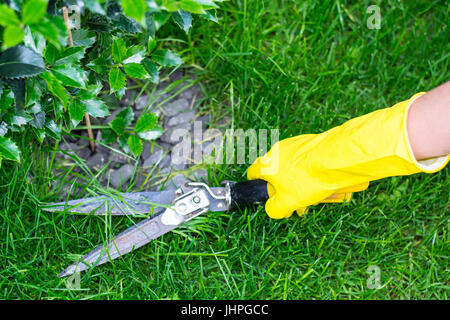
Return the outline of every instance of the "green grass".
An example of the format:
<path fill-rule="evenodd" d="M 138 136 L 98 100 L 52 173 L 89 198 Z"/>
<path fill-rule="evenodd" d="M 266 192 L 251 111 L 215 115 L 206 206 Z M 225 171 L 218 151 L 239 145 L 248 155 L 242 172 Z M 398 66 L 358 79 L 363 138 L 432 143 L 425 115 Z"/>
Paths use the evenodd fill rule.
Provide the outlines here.
<path fill-rule="evenodd" d="M 60 166 L 52 160 L 52 145 L 30 147 L 30 137 L 23 137 L 22 144 L 34 152 L 24 153 L 20 166 L 4 162 L 0 170 L 0 262 L 0 297 L 8 299 L 130 299 L 194 298 L 198 299 L 447 299 L 449 288 L 449 214 L 450 182 L 448 168 L 437 174 L 390 178 L 372 183 L 368 190 L 358 194 L 346 205 L 330 204 L 313 207 L 306 216 L 279 221 L 270 220 L 261 208 L 205 215 L 121 259 L 82 274 L 80 290 L 68 290 L 63 280 L 55 275 L 81 255 L 134 222 L 126 218 L 77 217 L 43 212 L 38 209 L 39 201 L 52 201 L 61 198 L 61 189 L 52 185 L 52 181 L 63 176 L 55 176 L 50 169 Z M 207 96 L 203 109 L 218 120 L 225 114 L 232 115 L 235 128 L 280 129 L 281 139 L 303 133 L 322 132 L 351 118 L 390 105 L 449 80 L 449 4 L 445 1 L 384 1 L 380 4 L 382 20 L 380 31 L 366 28 L 366 9 L 371 3 L 355 4 L 351 2 L 252 1 L 226 2 L 219 25 L 197 20 L 184 48 L 189 70 L 199 75 Z M 224 179 L 243 180 L 248 165 L 211 167 L 210 174 L 217 183 Z M 74 184 L 81 197 L 99 188 L 94 176 L 86 171 Z M 367 288 L 367 268 L 372 265 L 380 267 L 382 287 L 377 290 Z"/>

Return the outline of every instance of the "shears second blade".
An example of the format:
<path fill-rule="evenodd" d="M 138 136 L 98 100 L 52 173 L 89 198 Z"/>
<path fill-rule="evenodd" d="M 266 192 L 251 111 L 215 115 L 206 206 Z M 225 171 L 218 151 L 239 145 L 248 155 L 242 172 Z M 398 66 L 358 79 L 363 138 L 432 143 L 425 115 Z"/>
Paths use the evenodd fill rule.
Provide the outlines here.
<path fill-rule="evenodd" d="M 176 228 L 180 225 L 207 211 L 224 211 L 229 209 L 230 202 L 227 196 L 227 188 L 220 187 L 212 188 L 202 183 L 191 182 L 182 185 L 178 190 L 174 191 L 127 193 L 117 195 L 117 199 L 106 196 L 102 196 L 43 205 L 43 209 L 49 211 L 60 211 L 74 213 L 93 214 L 98 215 L 102 214 L 121 215 L 151 215 L 140 222 L 130 227 L 103 245 L 97 247 L 61 272 L 58 276 L 63 277 L 79 272 L 115 259 L 141 247 L 151 241 Z"/>
<path fill-rule="evenodd" d="M 161 215 L 157 215 L 143 220 L 122 232 L 115 237 L 105 245 L 100 245 L 84 256 L 78 261 L 74 263 L 62 271 L 57 277 L 63 277 L 68 276 L 76 272 L 80 272 L 88 269 L 94 266 L 100 265 L 115 259 L 143 246 L 152 240 L 155 239 L 179 226 L 177 225 L 166 225 L 161 222 Z"/>
<path fill-rule="evenodd" d="M 150 192 L 122 193 L 110 196 L 102 196 L 87 198 L 55 203 L 46 204 L 41 207 L 44 210 L 54 212 L 66 212 L 84 214 L 105 215 L 103 214 L 118 215 L 141 215 L 156 214 L 164 211 L 166 207 L 172 203 L 175 197 L 175 190 L 166 190 L 168 191 Z"/>

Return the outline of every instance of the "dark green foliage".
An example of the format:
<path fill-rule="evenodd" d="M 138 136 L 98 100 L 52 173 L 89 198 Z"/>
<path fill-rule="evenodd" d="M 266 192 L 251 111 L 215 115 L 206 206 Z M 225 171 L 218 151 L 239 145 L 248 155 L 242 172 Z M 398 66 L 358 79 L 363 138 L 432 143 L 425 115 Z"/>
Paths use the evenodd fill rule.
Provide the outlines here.
<path fill-rule="evenodd" d="M 0 159 L 19 160 L 16 152 L 17 146 L 12 137 L 18 138 L 17 132 L 23 133 L 28 130 L 35 132 L 37 140 L 41 143 L 47 135 L 58 140 L 63 132 L 69 132 L 82 121 L 85 112 L 94 117 L 104 117 L 110 114 L 108 105 L 99 98 L 104 85 L 108 83 L 111 93 L 119 99 L 124 95 L 128 78 L 148 80 L 155 84 L 159 83 L 159 72 L 162 67 L 174 67 L 182 64 L 182 59 L 173 51 L 162 47 L 162 43 L 158 42 L 156 34 L 172 13 L 174 20 L 184 31 L 188 32 L 192 23 L 192 17 L 188 7 L 194 13 L 204 14 L 216 8 L 214 1 L 143 1 L 102 1 L 94 0 L 82 2 L 76 2 L 82 14 L 78 16 L 81 28 L 72 28 L 73 47 L 68 46 L 68 35 L 62 15 L 63 1 L 27 0 L 23 1 L 8 1 L 0 5 L 0 104 L 0 136 L 4 142 L 0 154 Z M 135 155 L 140 154 L 141 136 L 151 137 L 143 132 L 127 140 L 121 136 L 130 136 L 126 131 L 129 122 L 122 123 L 119 116 L 113 128 L 124 146 L 132 145 L 131 152 Z M 7 152 L 3 151 L 8 147 L 13 148 Z"/>

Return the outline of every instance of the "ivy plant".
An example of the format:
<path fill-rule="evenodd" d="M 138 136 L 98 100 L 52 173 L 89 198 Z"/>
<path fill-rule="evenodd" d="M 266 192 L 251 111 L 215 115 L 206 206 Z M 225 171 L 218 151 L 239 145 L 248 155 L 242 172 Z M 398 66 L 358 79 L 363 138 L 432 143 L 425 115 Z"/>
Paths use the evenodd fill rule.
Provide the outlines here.
<path fill-rule="evenodd" d="M 5 0 L 0 6 L 0 166 L 2 160 L 20 161 L 21 152 L 16 142 L 24 132 L 32 132 L 41 144 L 46 138 L 59 140 L 64 132 L 69 132 L 79 126 L 86 113 L 95 118 L 102 118 L 110 115 L 110 106 L 105 91 L 120 100 L 125 93 L 127 78 L 142 79 L 158 85 L 160 69 L 179 66 L 184 61 L 173 49 L 165 47 L 157 38 L 158 31 L 167 24 L 174 23 L 187 33 L 192 28 L 193 15 L 217 22 L 216 11 L 221 0 L 131 0 L 113 1 Z M 157 126 L 158 116 L 146 112 L 137 119 L 135 128 L 129 128 L 136 118 L 131 107 L 120 112 L 110 124 L 110 129 L 102 130 L 103 141 L 109 143 L 117 141 L 125 151 L 138 157 L 143 150 L 143 140 L 151 141 L 159 137 L 163 129 Z M 68 32 L 62 13 L 63 6 L 75 10 L 79 25 Z M 69 45 L 68 38 L 70 32 L 73 45 Z"/>

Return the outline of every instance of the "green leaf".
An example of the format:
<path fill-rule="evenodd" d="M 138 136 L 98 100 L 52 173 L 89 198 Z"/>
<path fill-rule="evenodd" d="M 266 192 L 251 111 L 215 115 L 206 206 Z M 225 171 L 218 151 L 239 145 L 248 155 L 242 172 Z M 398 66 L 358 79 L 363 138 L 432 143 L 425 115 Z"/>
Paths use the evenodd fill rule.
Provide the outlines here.
<path fill-rule="evenodd" d="M 42 24 L 44 22 L 49 24 L 53 26 L 57 31 L 58 36 L 62 38 L 59 39 L 63 46 L 67 46 L 68 42 L 67 37 L 68 39 L 67 29 L 64 21 L 63 16 L 58 14 L 59 15 L 53 16 L 49 15 L 44 18 L 45 19 L 38 24 Z"/>
<path fill-rule="evenodd" d="M 140 132 L 136 134 L 142 139 L 150 142 L 157 139 L 163 135 L 164 131 L 164 129 L 160 127 L 157 127 L 152 130 L 151 130 L 144 132 Z"/>
<path fill-rule="evenodd" d="M 147 12 L 146 15 L 146 27 L 147 27 L 145 35 L 145 40 L 149 39 L 150 38 L 155 38 L 156 28 L 155 23 L 153 18 L 153 14 L 151 12 Z"/>
<path fill-rule="evenodd" d="M 28 25 L 25 29 L 25 35 L 23 41 L 24 41 L 24 45 L 28 47 L 40 55 L 41 55 L 42 57 L 46 47 L 46 41 L 44 37 L 40 34 L 35 32 L 31 32 L 31 30 Z"/>
<path fill-rule="evenodd" d="M 27 1 L 26 1 L 22 8 L 22 22 L 25 24 L 40 23 L 42 18 L 44 17 L 47 7 L 47 1 L 43 0 L 29 0 Z"/>
<path fill-rule="evenodd" d="M 120 102 L 116 97 L 114 94 L 102 94 L 100 97 L 100 99 L 106 103 L 109 108 L 114 110 L 120 108 Z"/>
<path fill-rule="evenodd" d="M 69 101 L 67 105 L 68 106 L 63 105 L 63 104 L 60 99 L 53 99 L 53 108 L 55 115 L 55 119 L 58 120 L 68 112 L 64 112 L 67 110 L 70 103 Z"/>
<path fill-rule="evenodd" d="M 116 141 L 117 139 L 117 134 L 111 129 L 103 129 L 102 132 L 102 142 L 106 144 L 110 144 Z"/>
<path fill-rule="evenodd" d="M 130 135 L 128 139 L 128 145 L 131 151 L 134 155 L 136 157 L 137 157 L 142 153 L 143 149 L 143 145 L 142 141 L 138 137 L 134 135 Z"/>
<path fill-rule="evenodd" d="M 171 15 L 167 12 L 165 11 L 161 11 L 159 12 L 155 12 L 153 15 L 153 20 L 155 27 L 155 29 L 156 31 L 160 29 L 162 25 L 166 23 L 168 20 L 170 16 Z"/>
<path fill-rule="evenodd" d="M 41 75 L 41 76 L 46 82 L 49 90 L 54 96 L 58 97 L 63 104 L 65 108 L 67 108 L 69 104 L 69 97 L 64 87 L 54 76 L 50 71 L 46 71 L 46 72 Z"/>
<path fill-rule="evenodd" d="M 85 5 L 91 12 L 100 14 L 104 15 L 105 13 L 105 11 L 98 0 L 84 0 L 84 3 Z"/>
<path fill-rule="evenodd" d="M 109 24 L 109 19 L 103 15 L 94 13 L 89 18 L 86 23 L 87 27 L 91 30 L 97 32 L 107 32 L 110 27 Z"/>
<path fill-rule="evenodd" d="M 53 44 L 49 43 L 46 47 L 44 55 L 45 60 L 46 60 L 49 65 L 53 65 L 56 61 L 58 54 L 58 50 Z"/>
<path fill-rule="evenodd" d="M 39 129 L 33 128 L 33 132 L 35 133 L 37 138 L 40 143 L 43 143 L 44 140 L 46 135 L 45 133 L 45 129 Z"/>
<path fill-rule="evenodd" d="M 101 84 L 91 84 L 86 87 L 86 89 L 82 89 L 78 91 L 77 96 L 78 99 L 83 100 L 88 100 L 97 97 L 103 87 Z"/>
<path fill-rule="evenodd" d="M 196 1 L 192 0 L 181 0 L 179 3 L 179 4 L 181 8 L 182 9 L 189 12 L 199 14 L 204 14 L 205 12 L 206 11 L 202 8 L 204 7 Z"/>
<path fill-rule="evenodd" d="M 151 82 L 157 84 L 159 83 L 159 75 L 158 68 L 154 62 L 147 58 L 142 61 L 142 64 L 149 75 L 150 77 Z"/>
<path fill-rule="evenodd" d="M 3 78 L 24 78 L 34 76 L 43 73 L 45 70 L 45 64 L 43 59 L 35 52 L 29 48 L 20 45 L 8 49 L 1 54 L 0 59 L 0 73 Z"/>
<path fill-rule="evenodd" d="M 0 7 L 0 25 L 5 27 L 10 26 L 19 26 L 20 22 L 20 21 L 17 16 L 15 11 L 5 4 L 1 4 Z"/>
<path fill-rule="evenodd" d="M 49 120 L 46 122 L 45 129 L 46 133 L 50 136 L 56 140 L 60 140 L 61 134 L 61 130 L 58 125 L 53 121 L 55 120 Z"/>
<path fill-rule="evenodd" d="M 119 135 L 118 141 L 119 145 L 125 153 L 130 154 L 131 152 L 131 151 L 128 145 L 128 139 L 129 135 L 130 134 L 126 133 L 120 136 Z"/>
<path fill-rule="evenodd" d="M 33 119 L 32 117 L 22 111 L 20 114 L 11 115 L 7 118 L 7 122 L 11 125 L 16 125 L 14 126 L 20 127 L 27 124 L 27 123 Z"/>
<path fill-rule="evenodd" d="M 0 97 L 0 109 L 1 111 L 5 111 L 11 108 L 14 101 L 14 95 L 12 91 L 10 89 L 6 88 L 3 93 Z"/>
<path fill-rule="evenodd" d="M 182 64 L 182 59 L 175 53 L 170 50 L 157 50 L 152 53 L 152 57 L 156 62 L 162 66 L 166 67 L 175 66 Z"/>
<path fill-rule="evenodd" d="M 115 63 L 120 63 L 126 58 L 127 52 L 127 48 L 125 42 L 120 38 L 115 38 L 112 45 L 112 56 Z"/>
<path fill-rule="evenodd" d="M 192 26 L 192 16 L 190 12 L 187 12 L 183 10 L 179 10 L 178 12 L 174 12 L 171 14 L 173 19 L 179 27 L 183 29 L 187 34 Z"/>
<path fill-rule="evenodd" d="M 80 100 L 76 99 L 72 99 L 72 100 L 69 106 L 69 114 L 72 120 L 73 119 L 79 122 L 83 120 L 86 109 L 86 107 Z"/>
<path fill-rule="evenodd" d="M 8 128 L 6 122 L 2 121 L 0 124 L 0 136 L 5 136 L 8 131 Z"/>
<path fill-rule="evenodd" d="M 48 91 L 47 90 L 45 82 L 40 78 L 38 77 L 34 77 L 26 79 L 26 88 L 25 92 L 26 96 L 25 101 L 25 105 L 28 106 L 38 103 L 44 92 Z"/>
<path fill-rule="evenodd" d="M 14 46 L 22 42 L 23 39 L 25 34 L 23 30 L 19 27 L 18 26 L 10 25 L 5 28 L 3 35 L 3 47 L 6 48 Z"/>
<path fill-rule="evenodd" d="M 129 77 L 139 79 L 145 79 L 149 77 L 144 67 L 141 65 L 137 63 L 128 63 L 123 66 L 124 68 L 124 70 Z"/>
<path fill-rule="evenodd" d="M 218 5 L 213 2 L 216 1 L 218 2 L 222 0 L 193 0 L 196 2 L 201 5 L 205 10 L 218 8 Z"/>
<path fill-rule="evenodd" d="M 127 49 L 126 58 L 123 62 L 124 64 L 131 63 L 140 63 L 144 57 L 146 52 L 145 51 L 145 47 L 138 45 L 134 45 Z"/>
<path fill-rule="evenodd" d="M 6 83 L 10 86 L 14 94 L 15 99 L 16 109 L 20 110 L 24 108 L 25 106 L 25 79 L 6 79 Z"/>
<path fill-rule="evenodd" d="M 146 113 L 146 114 L 141 115 L 138 120 L 135 127 L 135 132 L 145 132 L 150 130 L 154 128 L 156 125 L 158 121 L 158 117 L 154 114 L 150 113 Z"/>
<path fill-rule="evenodd" d="M 114 95 L 119 99 L 122 99 L 125 94 L 126 90 L 126 87 L 124 87 L 119 90 L 115 92 L 114 91 Z"/>
<path fill-rule="evenodd" d="M 124 119 L 125 127 L 131 125 L 131 124 L 134 120 L 134 114 L 133 110 L 129 107 L 127 107 L 119 112 L 116 116 L 117 119 L 117 117 L 122 118 Z"/>
<path fill-rule="evenodd" d="M 84 57 L 85 53 L 85 47 L 80 46 L 74 47 L 76 46 L 72 47 L 69 47 L 59 54 L 58 55 L 55 62 L 54 61 L 54 65 L 58 66 L 59 65 L 68 65 L 72 64 L 77 63 Z"/>
<path fill-rule="evenodd" d="M 126 127 L 125 123 L 125 119 L 120 117 L 116 117 L 109 123 L 111 127 L 119 136 L 123 134 L 124 132 Z"/>
<path fill-rule="evenodd" d="M 0 157 L 3 158 L 10 160 L 16 161 L 20 162 L 20 152 L 16 144 L 8 138 L 4 137 L 0 137 Z"/>
<path fill-rule="evenodd" d="M 74 46 L 83 46 L 87 48 L 92 46 L 96 41 L 96 37 L 95 32 L 89 30 L 81 29 L 77 29 L 72 31 L 72 35 L 73 41 Z"/>
<path fill-rule="evenodd" d="M 107 106 L 101 99 L 95 98 L 94 99 L 84 100 L 80 102 L 85 106 L 86 110 L 87 113 L 94 117 L 100 117 L 100 118 L 108 116 L 110 113 Z"/>
<path fill-rule="evenodd" d="M 109 64 L 107 59 L 105 57 L 101 56 L 93 60 L 88 64 L 87 63 L 87 67 L 97 73 L 102 75 L 106 73 L 107 73 Z"/>
<path fill-rule="evenodd" d="M 178 1 L 174 0 L 163 0 L 162 3 L 163 8 L 170 12 L 178 11 L 179 9 Z"/>
<path fill-rule="evenodd" d="M 156 48 L 157 44 L 157 40 L 152 38 L 149 38 L 147 46 L 148 52 L 150 53 Z"/>
<path fill-rule="evenodd" d="M 135 19 L 139 22 L 142 22 L 144 18 L 145 14 L 147 10 L 147 6 L 145 0 L 122 0 L 122 7 L 125 14 L 127 16 L 131 18 Z"/>
<path fill-rule="evenodd" d="M 126 86 L 126 78 L 122 71 L 118 68 L 114 68 L 110 70 L 109 76 L 110 92 L 112 93 L 120 90 Z"/>
<path fill-rule="evenodd" d="M 133 34 L 140 33 L 142 29 L 140 25 L 134 20 L 129 18 L 122 14 L 121 13 L 116 21 L 115 19 L 116 23 L 115 26 L 120 30 L 123 32 Z"/>
<path fill-rule="evenodd" d="M 216 10 L 209 10 L 203 15 L 201 15 L 201 17 L 207 20 L 212 21 L 216 23 L 218 23 L 218 19 L 216 14 Z"/>
<path fill-rule="evenodd" d="M 71 65 L 61 65 L 50 68 L 54 75 L 64 86 L 68 86 L 80 88 L 84 88 L 86 86 L 86 82 L 88 81 L 87 77 L 87 73 L 79 67 L 75 65 L 69 66 Z"/>
<path fill-rule="evenodd" d="M 30 121 L 30 125 L 35 128 L 38 129 L 42 129 L 45 122 L 45 112 L 39 112 L 33 115 L 33 119 Z"/>
<path fill-rule="evenodd" d="M 44 38 L 55 46 L 55 47 L 60 48 L 66 45 L 67 41 L 67 32 L 64 25 L 64 22 L 61 17 L 56 17 L 48 16 L 43 19 L 40 23 L 30 25 L 31 32 L 36 32 L 41 34 Z"/>

